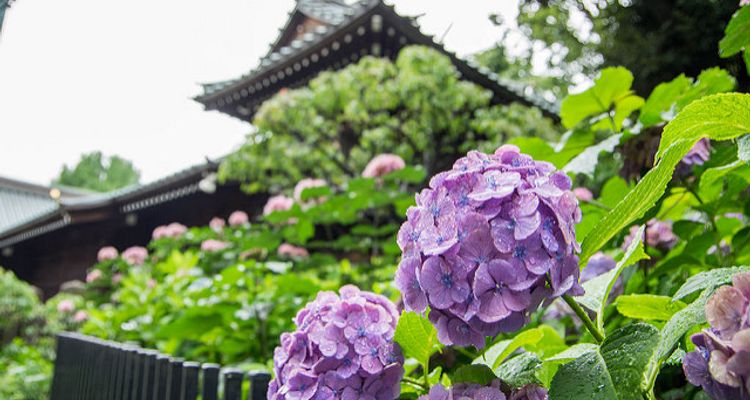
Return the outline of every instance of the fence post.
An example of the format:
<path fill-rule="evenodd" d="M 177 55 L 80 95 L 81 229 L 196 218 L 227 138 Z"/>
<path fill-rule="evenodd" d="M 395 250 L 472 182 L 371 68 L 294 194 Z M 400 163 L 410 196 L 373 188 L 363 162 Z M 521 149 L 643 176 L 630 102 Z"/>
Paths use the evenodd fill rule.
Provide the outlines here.
<path fill-rule="evenodd" d="M 145 358 L 143 373 L 143 384 L 141 398 L 144 400 L 155 400 L 153 396 L 156 376 L 155 372 L 156 364 L 156 352 L 152 351 L 146 351 Z"/>
<path fill-rule="evenodd" d="M 271 375 L 265 372 L 259 371 L 250 371 L 248 375 L 250 383 L 250 388 L 248 396 L 248 400 L 261 400 L 266 398 L 269 384 L 271 379 Z"/>
<path fill-rule="evenodd" d="M 205 364 L 202 366 L 203 372 L 203 377 L 202 400 L 218 400 L 218 378 L 220 366 L 216 364 Z"/>
<path fill-rule="evenodd" d="M 223 372 L 224 380 L 224 400 L 242 400 L 242 384 L 244 375 L 241 370 L 233 369 L 228 369 Z"/>
<path fill-rule="evenodd" d="M 183 376 L 180 400 L 196 400 L 198 395 L 199 381 L 199 374 L 200 364 L 195 362 L 185 362 L 183 365 Z"/>
<path fill-rule="evenodd" d="M 64 332 L 57 335 L 55 367 L 51 385 L 50 400 L 196 400 L 201 392 L 201 400 L 218 400 L 221 386 L 223 395 L 222 400 L 243 400 L 243 371 L 236 369 L 222 370 L 219 364 L 201 364 L 167 356 L 152 350 L 145 350 L 133 345 L 110 342 L 74 333 Z M 250 387 L 246 400 L 260 400 L 265 398 L 271 375 L 266 372 L 248 372 Z"/>

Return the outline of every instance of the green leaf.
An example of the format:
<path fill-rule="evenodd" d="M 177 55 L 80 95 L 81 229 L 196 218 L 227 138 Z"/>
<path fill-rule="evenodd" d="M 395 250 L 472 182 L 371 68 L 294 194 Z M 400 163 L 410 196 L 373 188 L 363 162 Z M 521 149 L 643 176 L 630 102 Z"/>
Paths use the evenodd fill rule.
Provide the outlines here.
<path fill-rule="evenodd" d="M 713 140 L 726 140 L 735 138 L 750 132 L 750 94 L 724 93 L 705 97 L 690 104 L 672 121 L 664 129 L 656 159 L 661 159 L 668 148 L 679 141 L 687 141 L 693 143 L 703 137 L 707 137 Z"/>
<path fill-rule="evenodd" d="M 673 297 L 674 301 L 681 299 L 691 294 L 708 288 L 712 288 L 729 283 L 734 275 L 744 272 L 750 271 L 750 266 L 737 266 L 733 267 L 721 268 L 702 272 L 690 277 L 677 291 Z"/>
<path fill-rule="evenodd" d="M 714 289 L 707 289 L 702 292 L 701 296 L 686 307 L 675 314 L 665 325 L 662 329 L 659 344 L 656 350 L 654 361 L 650 367 L 650 380 L 653 382 L 655 376 L 663 363 L 672 353 L 682 337 L 693 327 L 700 324 L 705 323 L 705 305 L 713 290 Z"/>
<path fill-rule="evenodd" d="M 540 383 L 535 373 L 542 367 L 542 363 L 535 354 L 526 352 L 511 358 L 495 369 L 497 376 L 505 383 L 514 388 L 519 388 L 529 384 L 536 384 Z"/>
<path fill-rule="evenodd" d="M 647 294 L 633 294 L 629 295 L 622 295 L 617 298 L 616 305 L 618 312 L 626 317 L 634 319 L 646 320 L 667 321 L 677 312 L 686 307 L 686 304 L 680 301 L 672 301 L 672 297 Z"/>
<path fill-rule="evenodd" d="M 473 364 L 469 365 L 464 365 L 458 368 L 452 376 L 451 381 L 454 383 L 466 382 L 475 383 L 482 385 L 487 385 L 497 378 L 493 371 L 488 366 L 480 364 Z"/>
<path fill-rule="evenodd" d="M 640 323 L 628 325 L 613 332 L 605 339 L 598 351 L 586 352 L 571 362 L 561 366 L 552 381 L 549 394 L 551 400 L 603 399 L 641 400 L 647 385 L 647 370 L 659 341 L 659 331 L 651 325 Z"/>
<path fill-rule="evenodd" d="M 648 257 L 643 250 L 643 238 L 645 226 L 641 226 L 633 238 L 629 246 L 626 250 L 623 256 L 614 269 L 604 274 L 598 276 L 584 283 L 583 287 L 585 291 L 584 295 L 575 299 L 583 306 L 597 313 L 597 327 L 602 332 L 604 323 L 603 317 L 608 297 L 615 283 L 622 272 L 626 267 Z"/>
<path fill-rule="evenodd" d="M 498 367 L 506 358 L 518 349 L 525 345 L 538 343 L 545 336 L 544 327 L 536 327 L 519 333 L 512 339 L 500 341 L 491 347 L 482 355 L 476 358 L 472 363 L 479 364 L 483 364 L 494 369 Z"/>
<path fill-rule="evenodd" d="M 642 394 L 647 384 L 647 371 L 660 339 L 660 331 L 651 325 L 642 323 L 637 323 L 628 325 L 613 332 L 603 342 L 600 350 L 620 400 L 642 400 Z"/>
<path fill-rule="evenodd" d="M 581 259 L 581 263 L 585 264 L 591 256 L 603 246 L 616 234 L 625 228 L 651 208 L 663 194 L 667 185 L 672 177 L 675 167 L 697 140 L 703 137 L 720 140 L 731 139 L 750 131 L 750 95 L 733 93 L 729 94 L 716 94 L 696 101 L 687 106 L 679 115 L 666 126 L 663 133 L 659 161 L 621 201 L 599 222 L 583 241 Z"/>
<path fill-rule="evenodd" d="M 618 176 L 614 176 L 606 181 L 602 188 L 598 201 L 602 204 L 608 207 L 614 207 L 628 192 L 631 188 L 625 180 Z"/>
<path fill-rule="evenodd" d="M 639 121 L 645 126 L 651 126 L 659 123 L 664 120 L 663 113 L 668 112 L 676 102 L 679 97 L 690 87 L 693 81 L 682 74 L 669 82 L 661 83 L 655 88 L 647 99 L 639 115 Z"/>
<path fill-rule="evenodd" d="M 598 351 L 586 353 L 569 363 L 563 365 L 559 368 L 552 381 L 549 392 L 549 400 L 608 400 L 617 399 L 617 395 L 611 378 L 607 370 L 606 363 Z"/>
<path fill-rule="evenodd" d="M 725 35 L 719 43 L 719 52 L 721 57 L 726 58 L 731 56 L 739 52 L 750 45 L 750 8 L 746 7 L 741 7 L 733 16 L 725 30 Z"/>
<path fill-rule="evenodd" d="M 404 312 L 399 319 L 396 329 L 394 339 L 401 347 L 405 356 L 413 358 L 423 364 L 429 360 L 429 358 L 439 345 L 437 338 L 437 332 L 428 319 L 414 312 Z"/>
<path fill-rule="evenodd" d="M 599 347 L 595 344 L 591 343 L 578 343 L 561 352 L 556 354 L 549 357 L 544 360 L 546 362 L 567 362 L 575 359 L 585 354 L 593 351 L 597 351 Z"/>
<path fill-rule="evenodd" d="M 698 191 L 701 199 L 706 202 L 717 200 L 720 196 L 723 185 L 723 178 L 728 174 L 740 167 L 746 165 L 738 160 L 722 166 L 706 169 L 701 176 Z"/>
<path fill-rule="evenodd" d="M 675 111 L 679 112 L 687 105 L 700 98 L 713 94 L 733 91 L 736 84 L 735 78 L 725 70 L 718 67 L 714 67 L 702 71 L 697 78 L 695 82 L 677 101 Z"/>
<path fill-rule="evenodd" d="M 623 67 L 610 67 L 601 71 L 600 76 L 594 81 L 594 86 L 579 94 L 568 96 L 562 103 L 560 113 L 563 125 L 567 128 L 571 128 L 588 117 L 597 116 L 609 113 L 614 106 L 615 112 L 611 117 L 614 121 L 614 127 L 612 121 L 607 121 L 605 127 L 614 131 L 619 131 L 624 118 L 643 104 L 643 99 L 633 94 L 631 88 L 633 77 L 632 73 Z M 610 119 L 610 114 L 605 116 Z"/>

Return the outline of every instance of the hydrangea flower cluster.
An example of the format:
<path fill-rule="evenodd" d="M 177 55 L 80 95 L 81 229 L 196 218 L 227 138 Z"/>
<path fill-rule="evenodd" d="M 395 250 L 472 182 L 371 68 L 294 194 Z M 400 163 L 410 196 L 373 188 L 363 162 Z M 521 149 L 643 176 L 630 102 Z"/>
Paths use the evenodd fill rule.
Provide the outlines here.
<path fill-rule="evenodd" d="M 159 226 L 154 229 L 152 235 L 152 239 L 157 240 L 163 238 L 176 238 L 180 236 L 186 232 L 188 228 L 184 225 L 176 222 L 174 222 L 167 225 Z"/>
<path fill-rule="evenodd" d="M 303 258 L 309 258 L 309 253 L 305 248 L 297 246 L 288 243 L 284 243 L 279 246 L 277 250 L 277 254 L 282 257 Z"/>
<path fill-rule="evenodd" d="M 644 237 L 645 242 L 648 247 L 655 248 L 663 251 L 667 251 L 673 247 L 677 243 L 678 238 L 673 232 L 671 222 L 652 219 L 647 222 Z M 623 242 L 622 249 L 624 250 L 628 248 L 638 231 L 638 226 L 633 226 Z"/>
<path fill-rule="evenodd" d="M 403 371 L 403 357 L 399 347 L 393 340 L 398 314 L 395 306 L 385 297 L 360 290 L 351 284 L 341 287 L 339 295 L 328 291 L 318 293 L 317 298 L 300 311 L 295 318 L 296 332 L 282 334 L 280 346 L 274 351 L 274 366 L 275 378 L 270 382 L 267 398 L 272 400 L 347 399 L 392 400 L 398 398 Z"/>
<path fill-rule="evenodd" d="M 294 200 L 284 195 L 277 195 L 269 198 L 263 209 L 263 215 L 268 215 L 274 212 L 281 211 L 285 211 L 291 209 L 294 203 Z"/>
<path fill-rule="evenodd" d="M 733 276 L 733 285 L 724 286 L 718 289 L 705 305 L 706 317 L 712 327 L 690 337 L 696 346 L 696 350 L 685 355 L 683 362 L 683 367 L 686 377 L 693 385 L 700 386 L 713 400 L 750 400 L 750 272 Z"/>
<path fill-rule="evenodd" d="M 248 214 L 243 211 L 238 210 L 231 213 L 228 219 L 229 225 L 234 227 L 244 225 L 249 223 L 249 218 Z"/>
<path fill-rule="evenodd" d="M 87 283 L 91 283 L 96 281 L 101 278 L 102 275 L 102 271 L 98 269 L 94 269 L 88 273 L 87 274 L 85 279 Z"/>
<path fill-rule="evenodd" d="M 209 221 L 209 226 L 213 231 L 217 232 L 221 232 L 227 223 L 222 218 L 218 217 L 214 217 Z"/>
<path fill-rule="evenodd" d="M 74 314 L 73 318 L 74 322 L 80 323 L 88 319 L 88 314 L 87 312 L 83 310 L 79 310 Z"/>
<path fill-rule="evenodd" d="M 710 158 L 710 154 L 711 150 L 710 140 L 706 138 L 702 138 L 691 148 L 681 161 L 681 163 L 689 166 L 698 165 L 703 165 Z"/>
<path fill-rule="evenodd" d="M 403 169 L 405 166 L 405 162 L 399 155 L 384 153 L 376 156 L 368 163 L 362 173 L 362 176 L 366 178 L 377 178 L 388 174 L 397 170 Z"/>
<path fill-rule="evenodd" d="M 146 248 L 139 246 L 134 246 L 125 250 L 122 254 L 122 258 L 130 265 L 142 265 L 145 261 L 148 256 L 148 251 Z"/>
<path fill-rule="evenodd" d="M 430 306 L 429 318 L 437 328 L 440 341 L 444 344 L 484 347 L 484 337 L 519 329 L 525 322 L 529 312 L 534 310 L 544 298 L 553 298 L 564 294 L 579 295 L 584 291 L 579 284 L 578 252 L 580 248 L 576 240 L 574 227 L 581 217 L 577 201 L 571 190 L 571 180 L 547 162 L 539 162 L 520 152 L 516 146 L 504 145 L 491 155 L 473 151 L 455 163 L 452 169 L 432 177 L 429 188 L 417 195 L 417 206 L 407 210 L 407 220 L 398 232 L 398 242 L 403 254 L 396 276 L 396 282 L 408 310 L 423 312 Z"/>
<path fill-rule="evenodd" d="M 60 301 L 57 306 L 57 311 L 61 313 L 69 313 L 75 310 L 75 305 L 72 300 L 68 299 L 63 299 L 65 300 Z"/>
<path fill-rule="evenodd" d="M 207 239 L 201 243 L 201 250 L 205 252 L 213 252 L 222 250 L 228 247 L 229 243 L 213 239 Z"/>
<path fill-rule="evenodd" d="M 98 262 L 102 262 L 110 260 L 112 260 L 118 257 L 118 252 L 115 247 L 109 246 L 105 246 L 100 249 L 97 254 L 97 258 Z"/>
<path fill-rule="evenodd" d="M 420 396 L 418 400 L 506 400 L 506 396 L 500 389 L 500 380 L 494 380 L 490 385 L 486 386 L 474 383 L 458 383 L 452 386 L 449 390 L 440 384 L 433 386 L 427 395 Z"/>

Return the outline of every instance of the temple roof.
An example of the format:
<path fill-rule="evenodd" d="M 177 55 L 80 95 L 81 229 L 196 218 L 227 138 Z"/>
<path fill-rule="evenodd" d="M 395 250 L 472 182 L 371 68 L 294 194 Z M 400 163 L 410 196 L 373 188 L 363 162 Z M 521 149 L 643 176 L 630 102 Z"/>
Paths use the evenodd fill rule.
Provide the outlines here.
<path fill-rule="evenodd" d="M 283 88 L 292 88 L 304 85 L 321 71 L 342 68 L 369 54 L 394 58 L 402 47 L 413 44 L 425 45 L 436 49 L 450 57 L 463 79 L 471 81 L 492 91 L 494 104 L 516 102 L 540 108 L 547 116 L 557 119 L 557 106 L 529 93 L 524 85 L 504 79 L 488 69 L 480 66 L 471 60 L 464 60 L 446 49 L 432 37 L 421 32 L 414 18 L 402 16 L 396 13 L 393 6 L 384 4 L 381 0 L 363 0 L 349 4 L 338 0 L 298 0 L 279 36 L 271 45 L 268 54 L 261 59 L 257 67 L 238 78 L 203 84 L 203 93 L 194 98 L 209 110 L 217 110 L 246 121 L 250 120 L 261 104 Z"/>
<path fill-rule="evenodd" d="M 90 192 L 59 186 L 49 187 L 4 177 L 0 177 L 0 235 L 4 232 L 57 209 L 59 202 L 69 201 L 86 195 Z M 53 189 L 57 189 L 58 198 L 53 198 L 51 193 Z"/>
<path fill-rule="evenodd" d="M 208 160 L 206 162 L 192 166 L 147 184 L 137 184 L 106 193 L 84 192 L 75 189 L 59 188 L 61 195 L 58 199 L 53 199 L 50 195 L 51 188 L 0 177 L 0 249 L 79 221 L 91 222 L 92 218 L 99 219 L 105 217 L 111 213 L 125 214 L 152 207 L 204 190 L 200 184 L 207 178 L 211 180 L 211 176 L 217 169 L 218 161 Z"/>

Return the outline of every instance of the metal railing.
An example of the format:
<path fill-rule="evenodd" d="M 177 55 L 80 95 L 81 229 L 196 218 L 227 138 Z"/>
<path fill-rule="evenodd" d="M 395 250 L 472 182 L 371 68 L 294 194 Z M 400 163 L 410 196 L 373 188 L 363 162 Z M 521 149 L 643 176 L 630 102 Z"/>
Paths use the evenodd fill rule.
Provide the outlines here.
<path fill-rule="evenodd" d="M 75 333 L 66 332 L 57 335 L 57 354 L 51 391 L 51 400 L 85 399 L 98 400 L 194 400 L 200 398 L 204 400 L 218 400 L 221 394 L 223 400 L 260 400 L 266 398 L 266 393 L 271 376 L 265 372 L 248 372 L 249 389 L 243 398 L 244 372 L 235 369 L 223 368 L 217 364 L 204 364 L 186 361 L 127 344 L 111 342 Z"/>

